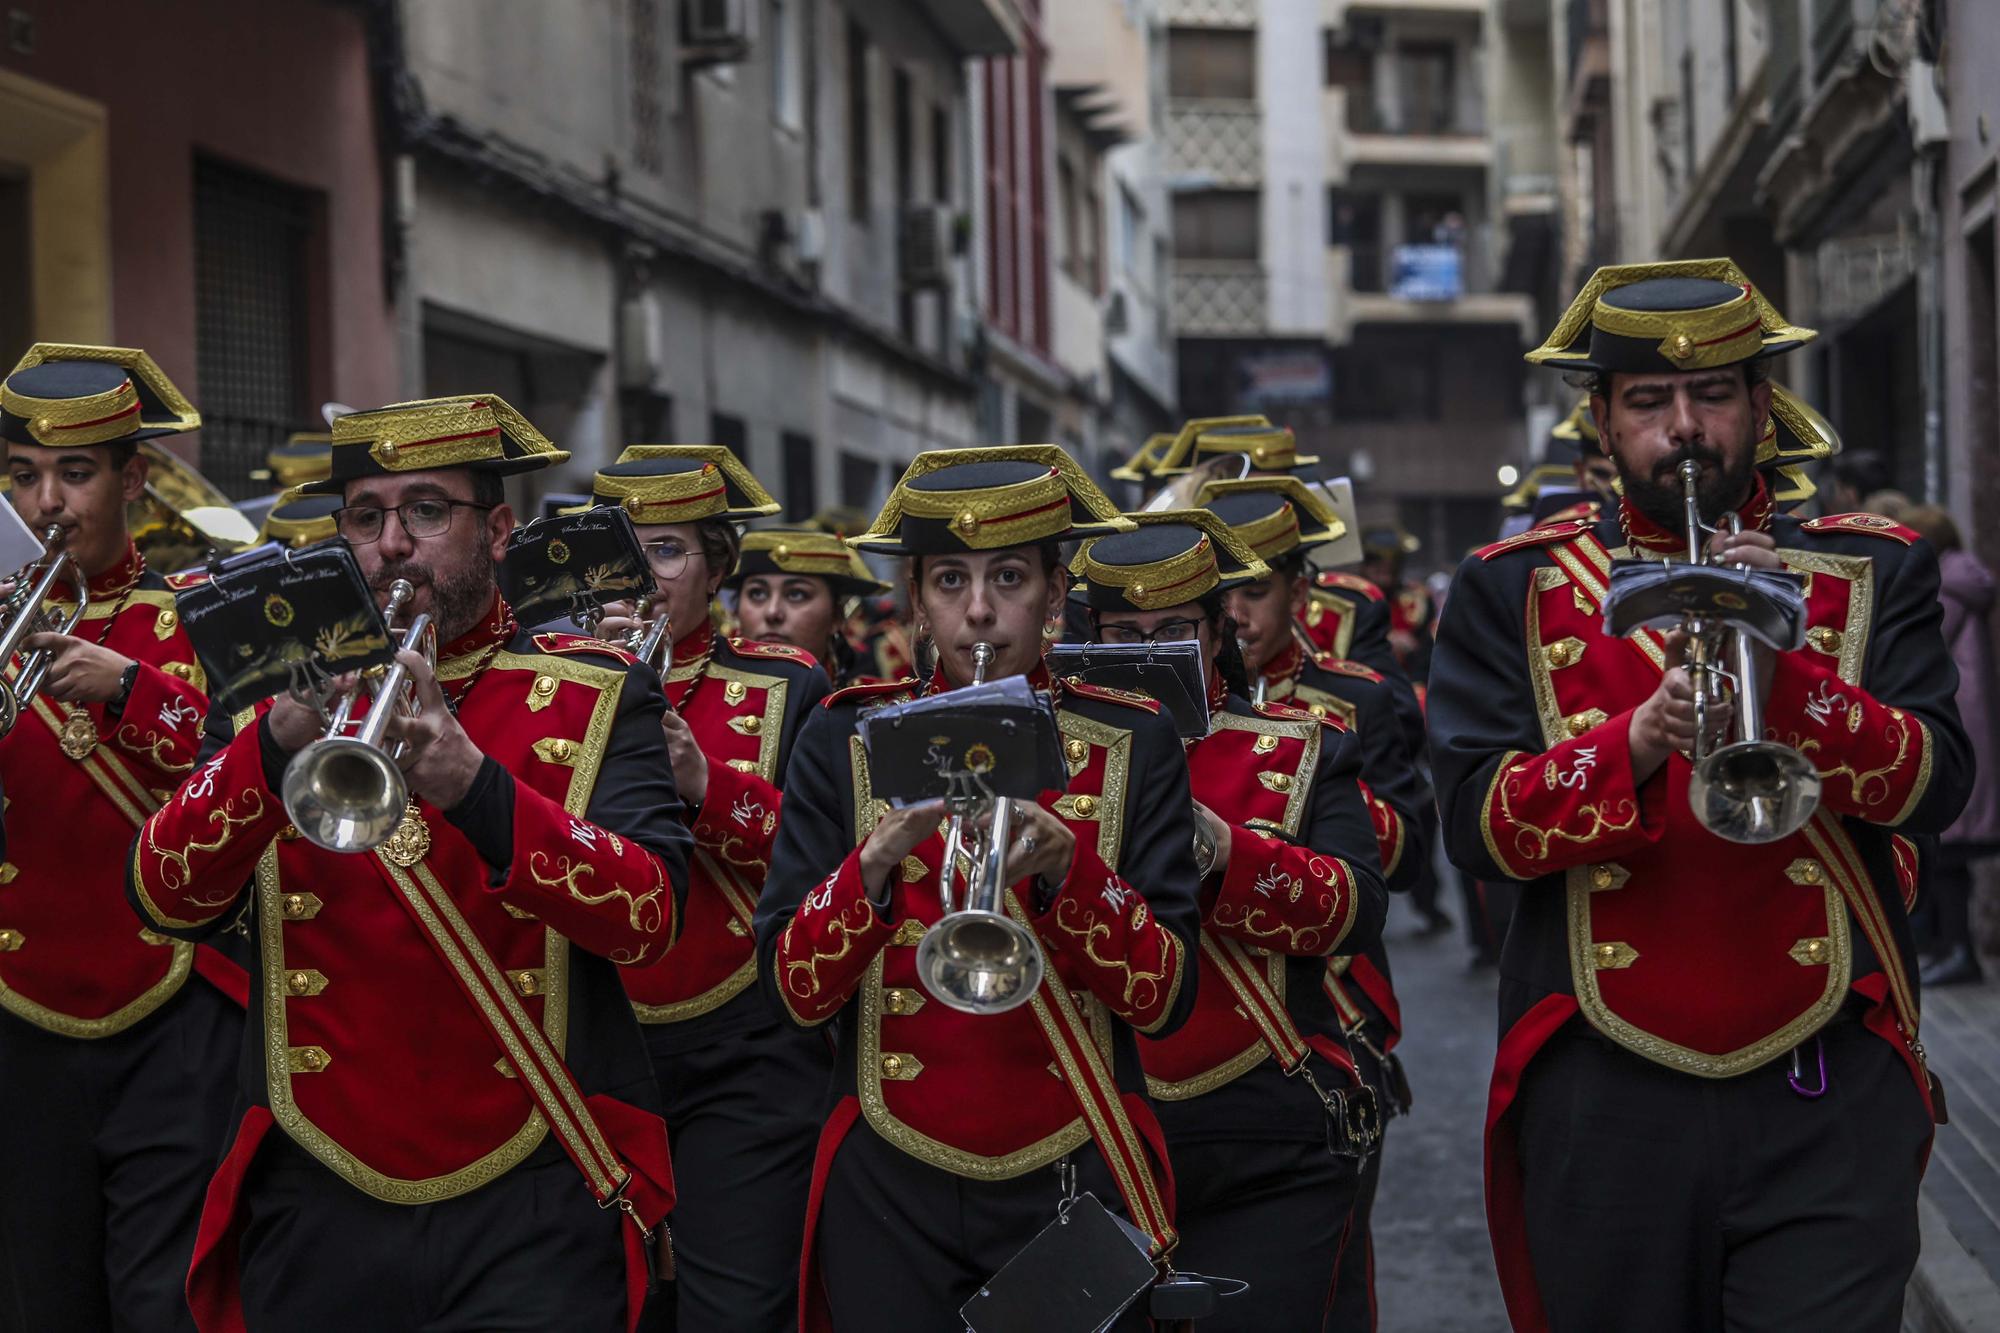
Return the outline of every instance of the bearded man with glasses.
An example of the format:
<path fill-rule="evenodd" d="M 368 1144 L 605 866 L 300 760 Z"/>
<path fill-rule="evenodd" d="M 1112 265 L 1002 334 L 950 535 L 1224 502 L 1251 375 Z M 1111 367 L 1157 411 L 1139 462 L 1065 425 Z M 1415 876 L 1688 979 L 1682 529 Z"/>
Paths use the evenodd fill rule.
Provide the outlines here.
<path fill-rule="evenodd" d="M 626 973 L 627 990 L 641 1021 L 666 1105 L 677 1175 L 675 1304 L 680 1333 L 708 1330 L 778 1330 L 793 1327 L 799 1254 L 820 1111 L 831 1077 L 831 1055 L 823 1038 L 785 1025 L 758 994 L 751 925 L 778 825 L 786 765 L 802 723 L 831 689 L 826 675 L 803 647 L 720 636 L 711 617 L 712 598 L 739 561 L 742 521 L 776 513 L 780 506 L 734 455 L 721 446 L 631 446 L 593 479 L 594 500 L 623 507 L 635 526 L 656 580 L 656 592 L 641 608 L 614 606 L 599 631 L 615 637 L 656 616 L 668 616 L 672 656 L 665 678 L 664 738 L 697 844 L 686 928 L 669 961 Z"/>

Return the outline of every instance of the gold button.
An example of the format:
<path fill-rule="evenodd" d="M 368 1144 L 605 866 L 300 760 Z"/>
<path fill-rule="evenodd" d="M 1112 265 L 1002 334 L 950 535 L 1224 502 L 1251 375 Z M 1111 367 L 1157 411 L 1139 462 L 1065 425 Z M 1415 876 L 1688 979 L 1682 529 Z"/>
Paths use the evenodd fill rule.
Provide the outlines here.
<path fill-rule="evenodd" d="M 531 971 L 523 971 L 517 975 L 517 985 L 523 993 L 532 994 L 537 980 Z"/>
<path fill-rule="evenodd" d="M 1142 583 L 1135 583 L 1129 587 L 1129 598 L 1136 603 L 1139 599 L 1144 597 L 1146 593 L 1146 585 Z"/>
<path fill-rule="evenodd" d="M 287 984 L 290 991 L 296 995 L 304 995 L 310 992 L 312 985 L 312 979 L 309 973 L 302 971 L 295 971 L 290 974 Z"/>
<path fill-rule="evenodd" d="M 0 929 L 0 952 L 11 952 L 19 950 L 24 945 L 24 937 L 19 930 L 10 929 Z"/>
<path fill-rule="evenodd" d="M 1097 799 L 1089 795 L 1080 795 L 1074 800 L 1073 807 L 1078 818 L 1089 818 L 1094 814 L 1097 808 Z"/>
<path fill-rule="evenodd" d="M 742 730 L 745 734 L 756 735 L 761 731 L 761 718 L 754 716 L 742 718 Z"/>
<path fill-rule="evenodd" d="M 386 461 L 395 459 L 399 453 L 399 446 L 393 442 L 384 442 L 381 446 L 381 457 Z"/>
<path fill-rule="evenodd" d="M 903 1064 L 902 1058 L 894 1053 L 882 1057 L 881 1068 L 884 1076 L 893 1079 L 900 1075 Z"/>
<path fill-rule="evenodd" d="M 291 894 L 286 896 L 284 904 L 284 912 L 287 917 L 295 918 L 302 914 L 305 905 L 303 895 Z"/>
<path fill-rule="evenodd" d="M 891 989 L 885 992 L 884 1002 L 886 1012 L 899 1015 L 905 1012 L 906 1006 L 906 1001 L 904 993 L 901 989 Z"/>
<path fill-rule="evenodd" d="M 960 513 L 955 521 L 954 526 L 962 532 L 969 533 L 977 529 L 981 523 L 979 518 L 973 511 L 968 510 Z"/>
<path fill-rule="evenodd" d="M 323 1068 L 326 1062 L 323 1053 L 316 1048 L 309 1048 L 301 1053 L 301 1064 L 307 1071 L 317 1071 Z"/>
<path fill-rule="evenodd" d="M 747 688 L 742 682 L 733 680 L 726 682 L 724 689 L 724 696 L 725 702 L 731 705 L 740 704 L 747 695 Z"/>
<path fill-rule="evenodd" d="M 1688 333 L 1679 333 L 1673 336 L 1673 355 L 1676 360 L 1684 360 L 1691 356 L 1694 349 L 1694 341 Z"/>
<path fill-rule="evenodd" d="M 1806 951 L 1809 957 L 1816 961 L 1822 959 L 1826 951 L 1826 943 L 1820 939 L 1813 939 L 1808 943 Z"/>
<path fill-rule="evenodd" d="M 1308 710 L 1313 717 L 1323 719 L 1327 714 L 1327 707 L 1323 704 L 1315 704 L 1310 705 Z"/>
<path fill-rule="evenodd" d="M 557 681 L 553 676 L 539 675 L 532 686 L 532 693 L 544 698 L 553 693 L 557 687 Z"/>
<path fill-rule="evenodd" d="M 1599 944 L 1596 949 L 1597 955 L 1600 961 L 1606 963 L 1614 961 L 1618 955 L 1618 951 L 1614 944 Z"/>
<path fill-rule="evenodd" d="M 1606 889 L 1612 886 L 1614 878 L 1613 872 L 1609 866 L 1600 864 L 1593 867 L 1591 873 L 1593 887 L 1599 889 Z"/>
<path fill-rule="evenodd" d="M 177 613 L 172 609 L 163 609 L 157 615 L 157 629 L 162 632 L 171 631 L 178 622 Z"/>
<path fill-rule="evenodd" d="M 1074 764 L 1082 764 L 1088 758 L 1088 744 L 1082 740 L 1073 738 L 1065 742 L 1065 754 L 1068 761 Z"/>
<path fill-rule="evenodd" d="M 1267 734 L 1258 736 L 1253 745 L 1253 752 L 1262 754 L 1272 752 L 1277 746 L 1277 738 L 1272 735 Z"/>
<path fill-rule="evenodd" d="M 780 544 L 772 551 L 774 562 L 782 564 L 790 555 L 790 547 L 786 544 Z"/>
<path fill-rule="evenodd" d="M 629 515 L 638 516 L 644 504 L 637 495 L 629 495 L 623 499 L 623 507 Z"/>
<path fill-rule="evenodd" d="M 571 745 L 567 739 L 556 739 L 550 747 L 550 752 L 555 762 L 564 762 L 570 757 Z"/>
<path fill-rule="evenodd" d="M 1283 773 L 1273 775 L 1272 785 L 1278 792 L 1288 792 L 1293 784 L 1291 776 Z"/>

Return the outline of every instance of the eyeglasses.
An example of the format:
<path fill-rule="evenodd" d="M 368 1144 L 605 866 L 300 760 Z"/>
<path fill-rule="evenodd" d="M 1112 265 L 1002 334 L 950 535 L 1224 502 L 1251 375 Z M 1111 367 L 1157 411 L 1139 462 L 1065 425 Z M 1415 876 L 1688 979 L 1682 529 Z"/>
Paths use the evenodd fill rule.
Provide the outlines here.
<path fill-rule="evenodd" d="M 692 553 L 677 540 L 672 538 L 646 545 L 643 549 L 651 571 L 657 579 L 670 582 L 679 578 L 686 570 Z"/>
<path fill-rule="evenodd" d="M 1193 619 L 1176 619 L 1162 622 L 1149 631 L 1133 625 L 1117 623 L 1101 623 L 1098 627 L 1100 641 L 1105 644 L 1124 645 L 1151 644 L 1192 641 L 1196 639 L 1201 622 Z"/>
<path fill-rule="evenodd" d="M 383 532 L 386 514 L 395 514 L 405 533 L 412 539 L 423 539 L 442 535 L 450 529 L 455 512 L 459 507 L 487 511 L 496 506 L 474 502 L 441 498 L 425 498 L 392 507 L 362 505 L 344 507 L 334 511 L 337 532 L 352 545 L 371 544 L 379 540 Z"/>

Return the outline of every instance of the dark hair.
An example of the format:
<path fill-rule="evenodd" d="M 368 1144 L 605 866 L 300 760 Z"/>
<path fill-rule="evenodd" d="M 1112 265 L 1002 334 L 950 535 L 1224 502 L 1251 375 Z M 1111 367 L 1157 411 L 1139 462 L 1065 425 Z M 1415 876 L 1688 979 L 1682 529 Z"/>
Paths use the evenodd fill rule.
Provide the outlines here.
<path fill-rule="evenodd" d="M 1295 550 L 1267 561 L 1274 575 L 1283 581 L 1295 580 L 1305 574 L 1305 553 L 1300 550 Z"/>
<path fill-rule="evenodd" d="M 1926 505 L 1912 507 L 1902 515 L 1901 521 L 1921 535 L 1939 552 L 1962 549 L 1962 538 L 1954 521 L 1942 507 Z"/>
<path fill-rule="evenodd" d="M 712 575 L 718 573 L 726 579 L 734 570 L 740 554 L 741 544 L 741 530 L 734 522 L 723 519 L 707 519 L 697 523 L 697 536 L 705 559 Z"/>
<path fill-rule="evenodd" d="M 1202 603 L 1212 631 L 1217 637 L 1216 671 L 1229 693 L 1248 699 L 1252 692 L 1247 664 L 1242 655 L 1236 632 L 1236 622 L 1223 611 L 1220 596 L 1211 593 L 1211 598 L 1203 598 Z"/>
<path fill-rule="evenodd" d="M 115 441 L 108 444 L 110 464 L 113 470 L 121 469 L 138 454 L 138 443 L 134 441 Z"/>
<path fill-rule="evenodd" d="M 496 508 L 506 503 L 504 480 L 499 474 L 482 469 L 474 469 L 471 474 L 472 503 Z"/>
<path fill-rule="evenodd" d="M 1866 497 L 1891 486 L 1893 482 L 1892 469 L 1883 454 L 1873 450 L 1858 450 L 1841 454 L 1832 465 L 1833 478 L 1852 489 L 1860 497 Z"/>

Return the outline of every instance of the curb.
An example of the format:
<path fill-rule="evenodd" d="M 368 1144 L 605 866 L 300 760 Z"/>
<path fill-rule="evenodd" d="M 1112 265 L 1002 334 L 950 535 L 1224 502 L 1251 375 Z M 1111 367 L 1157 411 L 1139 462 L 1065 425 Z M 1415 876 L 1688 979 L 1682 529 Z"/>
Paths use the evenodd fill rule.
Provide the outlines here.
<path fill-rule="evenodd" d="M 1921 1253 L 1907 1292 L 1903 1325 L 1907 1333 L 1987 1333 L 2000 1328 L 2000 1288 L 1985 1268 L 1960 1245 L 1940 1209 L 1927 1197 L 1920 1195 L 1918 1203 Z"/>

